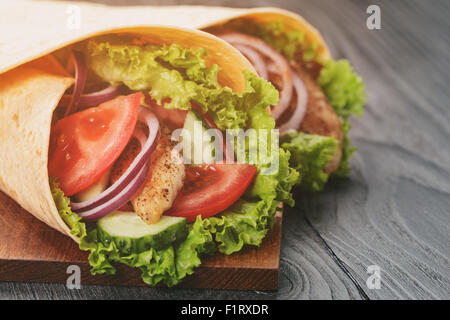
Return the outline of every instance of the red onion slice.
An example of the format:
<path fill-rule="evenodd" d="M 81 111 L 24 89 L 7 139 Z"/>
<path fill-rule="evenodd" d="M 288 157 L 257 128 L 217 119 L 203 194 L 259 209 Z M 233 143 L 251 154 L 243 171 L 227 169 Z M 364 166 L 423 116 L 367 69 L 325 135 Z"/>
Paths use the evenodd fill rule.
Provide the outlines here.
<path fill-rule="evenodd" d="M 77 110 L 79 104 L 79 100 L 82 93 L 86 82 L 87 74 L 87 66 L 84 57 L 82 53 L 77 51 L 73 51 L 70 58 L 69 63 L 73 63 L 75 72 L 75 80 L 73 92 L 69 103 L 66 109 L 64 116 L 66 117 Z"/>
<path fill-rule="evenodd" d="M 294 111 L 292 115 L 289 120 L 281 125 L 279 129 L 280 131 L 280 135 L 282 135 L 288 131 L 288 130 L 293 129 L 298 130 L 301 124 L 306 113 L 308 100 L 308 93 L 305 85 L 303 81 L 297 73 L 293 72 L 293 82 L 297 97 L 297 102 L 296 102 Z"/>
<path fill-rule="evenodd" d="M 97 220 L 101 218 L 126 204 L 134 194 L 135 194 L 145 181 L 147 175 L 149 170 L 150 164 L 150 160 L 148 160 L 141 169 L 134 179 L 123 189 L 119 193 L 109 200 L 96 207 L 89 210 L 78 213 L 85 221 Z"/>
<path fill-rule="evenodd" d="M 275 119 L 279 118 L 289 106 L 293 92 L 293 88 L 292 71 L 288 62 L 282 55 L 262 40 L 258 38 L 235 32 L 219 35 L 219 37 L 233 45 L 243 45 L 251 47 L 255 49 L 272 60 L 278 67 L 283 81 L 283 87 L 281 90 L 279 104 L 272 109 L 272 114 Z"/>
<path fill-rule="evenodd" d="M 233 46 L 239 50 L 242 54 L 246 56 L 253 65 L 255 69 L 259 75 L 260 76 L 266 80 L 268 80 L 268 74 L 265 61 L 264 60 L 258 52 L 249 47 L 244 45 L 239 45 L 237 44 Z"/>
<path fill-rule="evenodd" d="M 94 209 L 118 195 L 124 189 L 129 185 L 147 162 L 156 146 L 156 143 L 159 137 L 160 131 L 159 121 L 153 113 L 145 107 L 141 107 L 138 121 L 146 124 L 149 130 L 149 135 L 142 147 L 139 153 L 125 172 L 118 180 L 101 194 L 87 201 L 79 203 L 72 202 L 71 207 L 74 211 L 80 214 L 88 210 Z M 139 138 L 139 134 L 137 135 L 138 140 L 143 140 L 143 137 Z"/>
<path fill-rule="evenodd" d="M 81 94 L 79 98 L 78 105 L 85 107 L 89 107 L 96 106 L 102 103 L 113 99 L 119 95 L 119 87 L 109 86 L 99 91 L 86 94 Z M 59 106 L 63 107 L 69 105 L 70 102 L 73 96 L 72 94 L 65 94 L 61 99 Z"/>

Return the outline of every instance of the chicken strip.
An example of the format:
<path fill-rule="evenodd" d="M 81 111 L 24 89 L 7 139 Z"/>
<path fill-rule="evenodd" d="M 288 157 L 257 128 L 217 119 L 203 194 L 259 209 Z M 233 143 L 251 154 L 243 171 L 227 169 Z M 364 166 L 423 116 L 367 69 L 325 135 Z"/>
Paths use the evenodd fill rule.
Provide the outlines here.
<path fill-rule="evenodd" d="M 162 214 L 171 207 L 179 191 L 183 185 L 185 177 L 185 167 L 182 156 L 177 152 L 172 152 L 177 142 L 171 141 L 170 131 L 166 127 L 162 127 L 161 136 L 151 157 L 151 164 L 149 172 L 144 183 L 135 195 L 130 199 L 135 212 L 148 224 L 153 224 L 158 222 Z M 132 140 L 115 164 L 112 170 L 111 177 L 112 182 L 116 182 L 125 171 L 139 152 L 140 148 L 136 140 Z"/>

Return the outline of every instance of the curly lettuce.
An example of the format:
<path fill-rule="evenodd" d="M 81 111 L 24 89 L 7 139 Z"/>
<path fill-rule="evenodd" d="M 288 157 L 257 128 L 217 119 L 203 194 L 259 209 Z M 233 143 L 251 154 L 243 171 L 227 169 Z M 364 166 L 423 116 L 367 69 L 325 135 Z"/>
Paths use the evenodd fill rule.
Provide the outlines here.
<path fill-rule="evenodd" d="M 139 91 L 148 91 L 150 96 L 160 104 L 165 100 L 164 107 L 170 109 L 190 110 L 193 101 L 212 117 L 219 129 L 234 129 L 252 127 L 248 114 L 261 112 L 259 106 L 266 106 L 278 102 L 278 92 L 270 83 L 261 81 L 258 77 L 251 73 L 245 72 L 247 86 L 245 91 L 241 93 L 233 92 L 231 88 L 221 86 L 218 81 L 218 73 L 220 69 L 218 65 L 207 66 L 204 58 L 207 53 L 205 49 L 186 49 L 176 44 L 165 46 L 148 45 L 140 46 L 129 44 L 119 39 L 108 37 L 107 41 L 93 40 L 89 41 L 83 50 L 87 59 L 90 70 L 103 80 L 113 85 L 125 84 L 129 89 Z"/>
<path fill-rule="evenodd" d="M 342 148 L 342 159 L 339 169 L 333 174 L 336 176 L 347 176 L 350 172 L 349 161 L 353 153 L 358 148 L 350 146 L 350 141 L 348 134 L 351 128 L 350 118 L 352 115 L 361 116 L 366 102 L 365 86 L 362 80 L 354 71 L 350 64 L 347 60 L 337 60 L 339 61 L 330 60 L 325 63 L 318 78 L 318 83 L 324 92 L 331 105 L 341 119 L 342 129 L 344 136 Z"/>
<path fill-rule="evenodd" d="M 69 227 L 72 235 L 76 236 L 81 239 L 84 239 L 87 235 L 85 223 L 81 222 L 81 217 L 72 211 L 70 207 L 70 199 L 64 195 L 64 192 L 59 188 L 59 184 L 55 177 L 50 177 L 50 181 L 49 181 L 53 199 L 58 210 L 59 214 L 63 220 Z"/>
<path fill-rule="evenodd" d="M 298 183 L 301 189 L 308 191 L 321 191 L 330 176 L 324 172 L 324 169 L 332 158 L 336 151 L 339 145 L 338 141 L 335 138 L 308 134 L 296 131 L 292 131 L 282 136 L 280 142 L 283 149 L 287 150 L 291 153 L 290 164 L 292 167 L 302 173 L 302 176 Z"/>

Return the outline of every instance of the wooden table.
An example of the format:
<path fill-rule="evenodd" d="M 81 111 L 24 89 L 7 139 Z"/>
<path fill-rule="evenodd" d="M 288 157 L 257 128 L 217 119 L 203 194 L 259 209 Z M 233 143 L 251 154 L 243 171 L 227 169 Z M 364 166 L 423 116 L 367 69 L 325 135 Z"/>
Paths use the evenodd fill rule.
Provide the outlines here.
<path fill-rule="evenodd" d="M 353 171 L 349 179 L 331 182 L 325 192 L 314 196 L 297 196 L 297 207 L 285 213 L 283 225 L 280 286 L 277 292 L 252 292 L 217 290 L 84 286 L 79 290 L 70 290 L 60 284 L 0 283 L 0 299 L 185 299 L 409 299 L 450 299 L 450 293 L 450 35 L 450 3 L 446 1 L 434 1 L 432 6 L 423 0 L 409 1 L 343 0 L 330 2 L 325 0 L 247 1 L 124 1 L 105 0 L 100 2 L 114 4 L 209 4 L 233 6 L 277 6 L 301 13 L 323 33 L 335 57 L 347 57 L 363 77 L 367 86 L 369 101 L 364 116 L 353 124 L 352 141 L 359 149 L 352 162 Z M 371 4 L 378 4 L 381 8 L 382 29 L 370 31 L 366 27 L 366 9 Z M 366 284 L 368 266 L 379 266 L 381 274 L 381 289 L 369 289 Z"/>

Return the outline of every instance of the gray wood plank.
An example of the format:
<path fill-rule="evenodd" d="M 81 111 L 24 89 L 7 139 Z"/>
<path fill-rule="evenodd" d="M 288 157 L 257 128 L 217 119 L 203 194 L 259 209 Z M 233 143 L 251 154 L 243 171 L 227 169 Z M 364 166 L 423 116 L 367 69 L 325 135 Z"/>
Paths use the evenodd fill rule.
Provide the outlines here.
<path fill-rule="evenodd" d="M 442 85 L 449 82 L 449 44 L 448 5 L 429 6 L 424 2 L 404 2 L 400 1 L 382 2 L 382 31 L 371 31 L 354 25 L 360 20 L 360 15 L 369 2 L 361 1 L 343 11 L 336 11 L 323 29 L 335 52 L 350 59 L 365 80 L 370 95 L 366 113 L 360 121 L 355 123 L 352 135 L 359 150 L 353 162 L 354 171 L 349 181 L 340 181 L 331 184 L 325 193 L 303 201 L 303 209 L 314 225 L 334 250 L 355 273 L 361 284 L 365 284 L 367 266 L 372 264 L 381 266 L 382 285 L 380 290 L 365 290 L 371 298 L 390 298 L 441 299 L 450 297 L 450 235 L 449 193 L 450 189 L 449 134 L 449 91 Z M 344 18 L 349 23 L 342 24 Z"/>
<path fill-rule="evenodd" d="M 297 199 L 297 207 L 285 214 L 281 258 L 280 289 L 276 292 L 249 292 L 152 288 L 84 287 L 80 290 L 68 290 L 65 286 L 52 284 L 0 283 L 0 299 L 182 299 L 186 298 L 203 299 L 360 299 L 361 295 L 354 284 L 332 257 L 314 230 L 316 230 L 371 299 L 450 299 L 450 196 L 450 158 L 449 65 L 450 5 L 448 1 L 434 1 L 432 7 L 426 1 L 386 1 L 364 0 L 318 1 L 296 0 L 274 1 L 145 1 L 103 0 L 98 2 L 117 5 L 130 4 L 205 4 L 241 7 L 264 6 L 277 6 L 299 12 L 323 33 L 336 58 L 347 57 L 363 77 L 367 86 L 369 100 L 364 117 L 355 122 L 351 137 L 359 149 L 352 163 L 354 169 L 349 179 L 331 182 L 324 193 L 315 195 L 300 195 Z M 365 27 L 366 9 L 369 4 L 379 4 L 382 11 L 382 30 L 370 31 Z M 381 290 L 370 290 L 365 286 L 367 266 L 375 264 L 381 267 Z"/>

